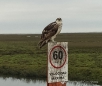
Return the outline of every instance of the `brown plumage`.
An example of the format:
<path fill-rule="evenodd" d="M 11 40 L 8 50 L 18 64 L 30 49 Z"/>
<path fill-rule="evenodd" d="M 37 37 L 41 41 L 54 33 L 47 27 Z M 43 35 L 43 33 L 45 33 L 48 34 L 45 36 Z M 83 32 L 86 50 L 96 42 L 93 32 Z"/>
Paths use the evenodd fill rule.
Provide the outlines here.
<path fill-rule="evenodd" d="M 41 38 L 40 42 L 38 44 L 39 48 L 41 48 L 50 41 L 54 42 L 54 37 L 55 39 L 56 35 L 60 33 L 62 26 L 62 19 L 61 18 L 57 18 L 55 22 L 50 23 L 49 25 L 45 27 L 43 31 L 42 30 Z"/>

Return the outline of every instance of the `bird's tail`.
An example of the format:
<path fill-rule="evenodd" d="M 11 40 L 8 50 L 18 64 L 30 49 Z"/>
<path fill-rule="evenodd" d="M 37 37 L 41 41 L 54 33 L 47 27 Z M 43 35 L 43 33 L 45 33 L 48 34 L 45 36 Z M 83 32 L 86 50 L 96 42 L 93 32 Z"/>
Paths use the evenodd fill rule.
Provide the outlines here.
<path fill-rule="evenodd" d="M 38 45 L 40 49 L 46 44 L 50 41 L 48 40 L 41 40 L 38 44 Z"/>

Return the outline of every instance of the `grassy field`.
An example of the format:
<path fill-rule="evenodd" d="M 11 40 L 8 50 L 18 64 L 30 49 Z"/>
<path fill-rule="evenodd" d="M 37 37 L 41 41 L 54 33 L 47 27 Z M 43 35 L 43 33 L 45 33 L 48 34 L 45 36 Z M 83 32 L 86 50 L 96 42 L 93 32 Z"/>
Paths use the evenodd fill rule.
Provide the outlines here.
<path fill-rule="evenodd" d="M 25 77 L 32 77 L 46 78 L 47 59 L 47 45 L 41 49 L 40 50 L 37 46 L 37 44 L 40 39 L 40 35 L 38 34 L 27 34 L 9 35 L 5 35 L 1 34 L 0 37 L 0 74 L 7 75 Z M 57 36 L 58 37 L 54 40 L 59 41 L 68 42 L 69 66 L 69 70 L 68 68 L 69 74 L 69 80 L 72 80 L 97 81 L 100 83 L 102 83 L 102 33 L 65 33 Z"/>

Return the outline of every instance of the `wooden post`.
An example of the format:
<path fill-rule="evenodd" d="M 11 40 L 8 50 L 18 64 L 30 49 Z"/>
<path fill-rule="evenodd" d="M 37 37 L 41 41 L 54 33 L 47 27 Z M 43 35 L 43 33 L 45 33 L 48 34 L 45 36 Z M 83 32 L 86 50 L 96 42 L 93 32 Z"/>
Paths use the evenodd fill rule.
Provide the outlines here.
<path fill-rule="evenodd" d="M 47 86 L 66 86 L 66 82 L 68 81 L 68 43 L 66 42 L 58 42 L 52 43 L 54 42 L 49 42 L 48 45 L 48 59 L 47 63 L 48 61 L 47 72 Z"/>

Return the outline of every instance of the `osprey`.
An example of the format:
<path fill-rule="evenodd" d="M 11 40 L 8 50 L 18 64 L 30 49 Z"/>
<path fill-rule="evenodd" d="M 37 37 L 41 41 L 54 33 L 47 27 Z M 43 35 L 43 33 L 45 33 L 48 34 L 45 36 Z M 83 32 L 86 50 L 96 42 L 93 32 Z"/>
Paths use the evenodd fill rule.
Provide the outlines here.
<path fill-rule="evenodd" d="M 41 37 L 41 39 L 38 45 L 39 45 L 39 48 L 41 48 L 50 41 L 55 42 L 54 39 L 55 39 L 57 34 L 59 34 L 62 28 L 62 19 L 61 18 L 57 18 L 55 22 L 53 22 L 46 26 L 42 32 Z"/>

